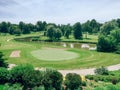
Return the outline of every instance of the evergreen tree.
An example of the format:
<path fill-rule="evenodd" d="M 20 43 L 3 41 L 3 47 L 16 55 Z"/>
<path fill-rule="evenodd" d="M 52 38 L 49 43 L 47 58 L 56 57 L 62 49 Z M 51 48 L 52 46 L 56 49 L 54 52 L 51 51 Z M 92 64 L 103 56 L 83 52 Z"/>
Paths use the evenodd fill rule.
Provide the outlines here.
<path fill-rule="evenodd" d="M 82 30 L 81 25 L 78 21 L 77 23 L 75 23 L 73 27 L 74 33 L 73 34 L 75 39 L 82 39 Z"/>

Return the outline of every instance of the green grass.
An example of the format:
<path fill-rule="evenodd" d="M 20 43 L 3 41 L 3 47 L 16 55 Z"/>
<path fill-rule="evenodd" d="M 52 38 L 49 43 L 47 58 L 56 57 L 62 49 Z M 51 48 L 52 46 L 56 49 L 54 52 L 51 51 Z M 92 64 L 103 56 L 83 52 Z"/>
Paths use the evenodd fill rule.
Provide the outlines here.
<path fill-rule="evenodd" d="M 106 66 L 120 63 L 120 55 L 112 53 L 104 53 L 93 51 L 86 50 L 78 48 L 64 48 L 64 49 L 65 49 L 70 52 L 77 53 L 78 56 L 79 54 L 79 57 L 68 60 L 60 61 L 55 61 L 55 60 L 51 62 L 52 61 L 47 61 L 35 58 L 31 53 L 33 51 L 38 50 L 42 50 L 40 49 L 44 47 L 53 48 L 58 48 L 63 49 L 63 48 L 64 47 L 56 45 L 48 44 L 33 42 L 19 42 L 12 40 L 8 42 L 7 41 L 7 40 L 15 37 L 16 36 L 12 36 L 8 35 L 6 36 L 0 36 L 0 43 L 2 43 L 2 45 L 0 47 L 0 51 L 2 51 L 8 59 L 7 62 L 9 63 L 20 64 L 24 64 L 28 63 L 31 64 L 36 67 L 52 67 L 58 69 L 72 69 L 87 68 L 103 66 Z M 9 56 L 12 51 L 14 51 L 15 50 L 21 50 L 21 57 L 19 58 L 10 58 Z M 27 35 L 25 36 L 29 36 L 31 35 Z M 23 36 L 21 37 L 26 37 L 24 36 Z"/>
<path fill-rule="evenodd" d="M 4 86 L 5 85 L 0 85 L 0 90 L 3 90 Z"/>
<path fill-rule="evenodd" d="M 51 61 L 57 61 L 70 60 L 78 57 L 80 56 L 76 54 L 78 53 L 72 53 L 74 52 L 67 51 L 63 49 L 49 48 L 44 48 L 44 49 L 32 51 L 31 54 L 38 59 L 42 60 Z"/>

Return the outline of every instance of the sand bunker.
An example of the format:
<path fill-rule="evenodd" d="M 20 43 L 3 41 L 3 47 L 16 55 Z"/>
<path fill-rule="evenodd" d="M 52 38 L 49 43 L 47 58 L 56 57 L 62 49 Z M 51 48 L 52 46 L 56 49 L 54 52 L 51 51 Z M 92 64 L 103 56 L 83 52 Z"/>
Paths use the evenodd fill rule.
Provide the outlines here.
<path fill-rule="evenodd" d="M 10 55 L 10 57 L 20 57 L 20 52 L 22 51 L 19 50 L 15 50 L 17 51 L 13 51 Z"/>

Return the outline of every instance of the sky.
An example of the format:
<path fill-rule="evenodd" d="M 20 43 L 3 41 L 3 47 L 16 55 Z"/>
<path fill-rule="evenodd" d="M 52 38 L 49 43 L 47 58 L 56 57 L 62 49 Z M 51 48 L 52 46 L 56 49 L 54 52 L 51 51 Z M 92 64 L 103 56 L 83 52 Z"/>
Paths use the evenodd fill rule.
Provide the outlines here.
<path fill-rule="evenodd" d="M 64 24 L 69 24 L 67 23 L 73 24 L 77 22 L 79 22 L 83 23 L 87 21 L 88 20 L 95 19 L 99 22 L 105 22 L 114 19 L 120 18 L 120 0 L 0 0 L 0 22 L 4 21 L 8 21 L 14 23 L 18 23 L 21 21 L 23 21 L 27 23 L 35 23 L 38 21 L 45 21 L 49 23 Z"/>

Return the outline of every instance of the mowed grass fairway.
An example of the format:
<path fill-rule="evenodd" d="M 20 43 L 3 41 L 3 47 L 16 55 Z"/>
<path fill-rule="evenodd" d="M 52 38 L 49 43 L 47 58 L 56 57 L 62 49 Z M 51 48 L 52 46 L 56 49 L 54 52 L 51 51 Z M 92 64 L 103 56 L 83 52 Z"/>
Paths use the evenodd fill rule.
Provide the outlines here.
<path fill-rule="evenodd" d="M 28 63 L 34 65 L 36 67 L 52 67 L 58 69 L 72 69 L 87 68 L 103 66 L 113 65 L 115 64 L 119 64 L 120 62 L 120 56 L 119 54 L 109 53 L 104 53 L 93 51 L 86 50 L 82 49 L 74 48 L 63 48 L 63 46 L 59 46 L 50 44 L 47 44 L 35 42 L 18 42 L 13 40 L 7 41 L 9 39 L 15 38 L 15 36 L 12 36 L 9 35 L 5 36 L 0 36 L 0 41 L 1 45 L 0 47 L 0 51 L 2 51 L 7 59 L 8 59 L 7 61 L 8 63 L 17 64 L 24 64 Z M 21 56 L 17 58 L 13 58 L 9 57 L 12 51 L 16 51 L 14 50 L 20 50 L 21 52 L 20 54 Z M 40 50 L 42 53 L 40 54 L 42 54 L 44 50 L 45 52 L 44 51 L 44 56 L 45 55 L 43 59 L 41 59 L 41 56 L 39 59 L 35 56 L 32 54 L 37 53 L 39 57 Z M 59 61 L 56 61 L 56 59 L 52 58 L 48 60 L 44 58 L 53 57 L 50 54 L 55 55 L 57 53 L 56 57 L 57 59 Z M 53 49 L 54 53 L 48 52 L 51 51 L 47 49 L 55 48 Z M 63 57 L 64 56 L 68 56 L 65 58 L 70 58 L 66 60 L 64 59 L 59 59 Z M 58 54 L 59 49 L 60 50 L 61 50 L 60 52 L 62 53 L 58 59 L 59 52 Z M 73 55 L 68 54 L 69 53 L 75 54 L 75 56 Z M 67 53 L 67 55 L 62 55 L 66 53 L 64 52 L 68 52 Z M 58 51 L 54 51 L 55 49 Z M 35 52 L 38 51 L 39 53 Z M 45 53 L 49 53 L 47 54 L 45 54 Z M 41 51 L 42 49 L 43 51 Z"/>
<path fill-rule="evenodd" d="M 44 49 L 32 51 L 31 54 L 38 59 L 48 61 L 56 61 L 69 60 L 76 58 L 79 56 L 78 54 L 73 52 L 67 51 L 63 49 L 51 48 L 42 48 Z"/>

